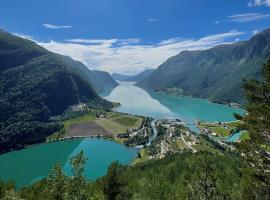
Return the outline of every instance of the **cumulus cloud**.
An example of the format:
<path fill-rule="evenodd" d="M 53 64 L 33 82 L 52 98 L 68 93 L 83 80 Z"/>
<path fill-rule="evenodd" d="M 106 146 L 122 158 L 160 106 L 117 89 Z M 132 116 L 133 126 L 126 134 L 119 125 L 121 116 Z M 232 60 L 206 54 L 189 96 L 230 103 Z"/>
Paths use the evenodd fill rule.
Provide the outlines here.
<path fill-rule="evenodd" d="M 232 15 L 228 17 L 228 21 L 240 23 L 250 22 L 252 21 L 256 21 L 258 20 L 270 18 L 270 14 L 266 14 L 254 13 L 244 13 L 246 14 L 242 14 Z"/>
<path fill-rule="evenodd" d="M 270 6 L 270 0 L 251 0 L 248 4 L 248 6 L 252 7 L 253 6 Z"/>
<path fill-rule="evenodd" d="M 135 74 L 147 68 L 156 68 L 170 57 L 175 55 L 184 50 L 200 50 L 209 48 L 221 44 L 234 42 L 236 38 L 246 33 L 237 30 L 233 30 L 228 32 L 206 36 L 199 39 L 193 39 L 173 38 L 161 41 L 156 44 L 142 44 L 139 39 L 135 40 L 134 38 L 126 39 L 84 39 L 72 39 L 62 42 L 53 41 L 47 42 L 39 42 L 37 43 L 51 51 L 69 56 L 86 64 L 91 69 L 95 69 L 104 70 L 110 72 L 114 72 L 130 74 Z"/>
<path fill-rule="evenodd" d="M 42 25 L 45 26 L 43 27 L 50 29 L 65 29 L 72 28 L 72 26 L 66 25 L 55 25 L 46 23 Z"/>

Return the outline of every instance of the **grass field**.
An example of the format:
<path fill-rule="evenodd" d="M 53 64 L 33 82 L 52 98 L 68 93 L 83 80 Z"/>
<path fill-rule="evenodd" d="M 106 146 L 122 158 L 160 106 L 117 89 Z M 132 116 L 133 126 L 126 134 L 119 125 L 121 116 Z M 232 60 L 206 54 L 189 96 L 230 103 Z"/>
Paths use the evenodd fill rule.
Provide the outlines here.
<path fill-rule="evenodd" d="M 237 121 L 235 122 L 228 123 L 228 126 L 230 126 L 230 128 L 225 128 L 217 124 L 211 123 L 201 123 L 200 126 L 204 128 L 206 128 L 212 131 L 213 132 L 215 132 L 218 136 L 223 137 L 228 137 L 230 135 L 231 131 L 232 130 L 238 126 L 240 122 Z"/>
<path fill-rule="evenodd" d="M 96 120 L 95 122 L 105 129 L 113 134 L 117 134 L 126 133 L 127 129 L 134 128 L 139 128 L 143 120 L 143 118 L 135 116 L 123 114 L 121 113 L 109 113 L 108 117 L 106 119 Z"/>
<path fill-rule="evenodd" d="M 57 132 L 47 138 L 47 140 L 52 140 L 61 138 L 67 136 L 86 136 L 99 135 L 97 134 L 104 135 L 110 135 L 117 134 L 126 133 L 127 129 L 134 128 L 139 128 L 142 122 L 143 122 L 143 118 L 131 115 L 115 112 L 108 112 L 105 119 L 97 119 L 95 115 L 90 113 L 82 116 L 67 120 L 63 121 L 64 128 Z"/>
<path fill-rule="evenodd" d="M 65 130 L 67 131 L 71 124 L 86 122 L 91 122 L 97 119 L 96 118 L 93 114 L 88 113 L 90 114 L 87 114 L 83 116 L 78 117 L 71 119 L 67 120 L 63 122 Z"/>
<path fill-rule="evenodd" d="M 210 127 L 209 129 L 214 132 L 217 133 L 218 136 L 224 137 L 228 137 L 230 134 L 230 129 L 222 128 L 224 127 L 220 127 L 216 126 L 218 127 Z"/>
<path fill-rule="evenodd" d="M 226 122 L 227 125 L 235 128 L 238 128 L 244 123 L 242 122 L 238 120 L 239 121 L 235 121 L 227 123 Z"/>
<path fill-rule="evenodd" d="M 121 116 L 123 117 L 119 117 L 113 120 L 116 121 L 116 122 L 126 126 L 135 126 L 138 121 L 138 118 L 136 118 L 128 116 Z"/>

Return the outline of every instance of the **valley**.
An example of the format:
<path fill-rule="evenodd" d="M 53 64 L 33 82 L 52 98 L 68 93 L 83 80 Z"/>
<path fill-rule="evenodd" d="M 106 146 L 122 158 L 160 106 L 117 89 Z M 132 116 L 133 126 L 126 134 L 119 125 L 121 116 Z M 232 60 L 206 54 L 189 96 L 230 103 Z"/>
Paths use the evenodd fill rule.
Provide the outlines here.
<path fill-rule="evenodd" d="M 243 0 L 239 1 L 213 0 L 176 0 L 172 1 L 156 0 L 139 1 L 133 0 L 52 0 L 42 1 L 2 0 L 0 4 L 0 200 L 270 200 L 270 0 Z"/>
<path fill-rule="evenodd" d="M 81 150 L 85 151 L 90 160 L 87 164 L 85 175 L 89 178 L 97 178 L 104 175 L 111 159 L 116 159 L 124 164 L 133 163 L 133 165 L 150 160 L 154 160 L 163 158 L 168 155 L 184 152 L 196 152 L 201 151 L 222 153 L 223 149 L 219 150 L 212 141 L 198 135 L 198 128 L 196 124 L 196 120 L 205 120 L 213 122 L 222 122 L 234 120 L 233 113 L 236 112 L 240 114 L 245 112 L 240 109 L 213 103 L 202 99 L 179 97 L 154 93 L 150 93 L 140 88 L 135 86 L 133 82 L 120 82 L 120 85 L 115 88 L 108 96 L 102 96 L 107 100 L 120 103 L 121 104 L 112 111 L 106 111 L 102 109 L 94 109 L 84 104 L 73 106 L 70 110 L 65 112 L 58 120 L 62 119 L 63 128 L 46 138 L 47 143 L 33 146 L 17 152 L 17 151 L 6 154 L 0 155 L 0 162 L 4 162 L 8 164 L 0 167 L 0 176 L 7 180 L 12 177 L 18 185 L 19 188 L 27 185 L 34 181 L 46 176 L 51 168 L 58 158 L 47 157 L 48 153 L 46 149 L 52 147 L 61 154 L 65 154 L 61 161 L 64 169 L 68 175 L 70 167 L 67 163 L 70 158 Z M 23 156 L 24 162 L 33 157 L 32 153 L 41 158 L 49 159 L 51 164 L 42 166 L 42 172 L 37 170 L 35 165 L 29 169 L 17 158 Z M 14 176 L 14 169 L 5 168 L 13 162 L 17 162 L 24 170 L 33 170 L 37 173 L 22 179 L 21 175 Z M 68 153 L 64 153 L 61 144 L 72 144 L 78 143 Z M 105 149 L 110 148 L 115 154 L 115 158 L 111 152 L 104 157 Z M 153 138 L 154 131 L 150 121 L 154 119 L 154 125 L 156 134 Z M 128 156 L 126 160 L 120 159 L 123 153 Z M 100 170 L 90 170 L 94 166 L 99 166 Z M 103 164 L 99 162 L 99 157 L 103 157 Z M 158 127 L 165 127 L 163 134 L 162 130 Z M 208 113 L 203 111 L 208 109 Z M 91 146 L 85 145 L 89 143 Z"/>

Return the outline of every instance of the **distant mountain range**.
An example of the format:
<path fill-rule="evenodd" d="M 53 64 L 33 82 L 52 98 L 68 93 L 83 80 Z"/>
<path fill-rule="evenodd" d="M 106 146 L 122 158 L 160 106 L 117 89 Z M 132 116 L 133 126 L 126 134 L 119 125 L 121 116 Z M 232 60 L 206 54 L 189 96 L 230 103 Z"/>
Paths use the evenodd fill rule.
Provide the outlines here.
<path fill-rule="evenodd" d="M 207 50 L 189 51 L 184 51 L 169 59 L 155 70 L 152 74 L 138 83 L 137 85 L 144 88 L 156 91 L 167 91 L 171 88 L 179 87 L 179 91 L 183 91 L 183 95 L 188 95 L 196 97 L 208 98 L 213 101 L 223 103 L 233 102 L 242 103 L 244 102 L 242 86 L 244 79 L 261 79 L 261 74 L 262 64 L 266 62 L 270 55 L 270 29 L 268 29 L 251 38 L 250 40 L 233 44 L 220 45 Z"/>
<path fill-rule="evenodd" d="M 142 80 L 146 78 L 150 75 L 151 75 L 153 71 L 156 71 L 153 69 L 147 69 L 143 71 L 136 75 L 129 77 L 126 79 L 124 80 L 126 81 L 130 81 L 137 82 Z"/>
<path fill-rule="evenodd" d="M 131 77 L 130 75 L 126 75 L 117 73 L 114 73 L 111 75 L 114 80 L 119 81 L 125 81 L 123 80 L 127 79 Z"/>
<path fill-rule="evenodd" d="M 155 69 L 147 69 L 137 74 L 132 76 L 133 75 L 126 75 L 115 73 L 112 74 L 112 76 L 115 80 L 122 81 L 128 81 L 137 82 L 142 80 L 149 76 L 154 70 Z"/>
<path fill-rule="evenodd" d="M 0 29 L 0 152 L 15 148 L 19 148 L 25 145 L 45 140 L 45 137 L 52 133 L 60 127 L 58 123 L 50 120 L 52 116 L 59 115 L 70 106 L 81 102 L 86 103 L 92 102 L 97 105 L 105 107 L 112 107 L 111 103 L 99 97 L 97 93 L 103 92 L 105 90 L 111 89 L 117 85 L 107 72 L 91 71 L 81 63 L 73 60 L 70 58 L 50 52 L 31 41 L 15 36 Z"/>

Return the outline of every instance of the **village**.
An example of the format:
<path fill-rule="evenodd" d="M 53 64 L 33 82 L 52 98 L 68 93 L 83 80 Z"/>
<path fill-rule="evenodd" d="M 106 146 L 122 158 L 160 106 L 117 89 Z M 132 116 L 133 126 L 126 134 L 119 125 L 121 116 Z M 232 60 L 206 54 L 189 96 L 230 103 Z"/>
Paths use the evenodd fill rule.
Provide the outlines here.
<path fill-rule="evenodd" d="M 149 138 L 153 133 L 153 131 L 151 125 L 151 121 L 152 119 L 145 117 L 144 117 L 140 127 L 136 128 L 131 128 L 127 129 L 126 133 L 118 134 L 113 137 L 116 138 L 114 139 L 123 141 L 124 144 L 128 146 L 139 146 L 143 147 L 144 146 L 149 142 Z"/>
<path fill-rule="evenodd" d="M 159 158 L 159 159 L 164 157 L 167 155 L 174 154 L 178 152 L 189 151 L 196 153 L 198 151 L 192 146 L 199 144 L 199 140 L 197 138 L 187 127 L 185 123 L 177 119 L 165 119 L 163 120 L 158 120 L 155 122 L 155 126 L 157 130 L 157 138 L 152 142 L 150 146 L 146 147 L 146 151 L 149 156 L 150 159 Z"/>

